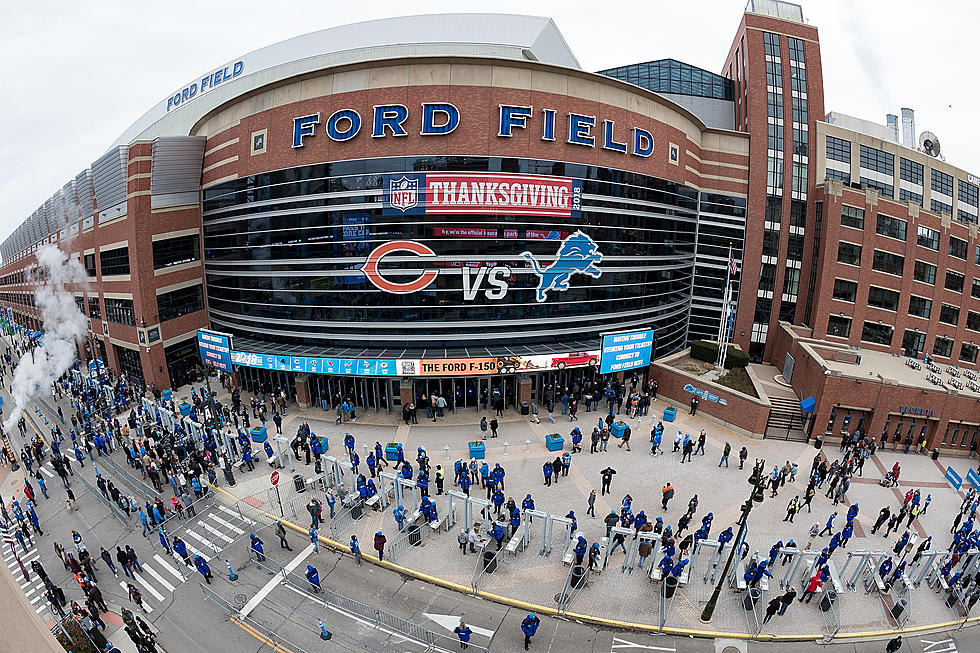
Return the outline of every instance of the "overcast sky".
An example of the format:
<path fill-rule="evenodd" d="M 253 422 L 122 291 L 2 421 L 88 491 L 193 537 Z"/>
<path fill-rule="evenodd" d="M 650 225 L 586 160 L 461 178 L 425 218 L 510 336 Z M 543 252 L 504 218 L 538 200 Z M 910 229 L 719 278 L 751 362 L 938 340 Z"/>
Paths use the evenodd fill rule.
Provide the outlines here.
<path fill-rule="evenodd" d="M 4 93 L 0 113 L 7 136 L 0 141 L 0 240 L 5 237 L 45 200 L 99 157 L 130 124 L 157 102 L 214 67 L 260 47 L 318 29 L 364 20 L 409 14 L 484 10 L 486 3 L 463 0 L 450 4 L 425 0 L 336 3 L 283 0 L 174 0 L 144 3 L 94 0 L 74 3 L 40 0 L 30 3 L 0 0 L 0 86 Z M 925 3 L 902 0 L 809 0 L 803 3 L 804 17 L 820 29 L 826 108 L 884 123 L 885 114 L 909 105 L 916 110 L 916 129 L 936 132 L 949 163 L 980 175 L 980 134 L 971 111 L 980 92 L 976 83 L 978 5 L 961 1 Z M 552 17 L 585 70 L 595 70 L 669 56 L 719 73 L 745 4 L 737 0 L 594 2 L 540 0 L 506 7 L 518 12 Z"/>

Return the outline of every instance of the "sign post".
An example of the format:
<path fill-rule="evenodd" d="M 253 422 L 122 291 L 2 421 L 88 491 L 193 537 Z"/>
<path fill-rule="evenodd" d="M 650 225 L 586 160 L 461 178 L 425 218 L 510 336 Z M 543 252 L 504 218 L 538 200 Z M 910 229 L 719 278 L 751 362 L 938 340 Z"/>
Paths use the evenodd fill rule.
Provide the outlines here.
<path fill-rule="evenodd" d="M 273 471 L 270 479 L 273 486 L 276 490 L 278 503 L 280 508 L 280 515 L 284 517 L 284 512 L 281 500 L 280 492 L 278 488 L 279 476 L 279 471 Z"/>

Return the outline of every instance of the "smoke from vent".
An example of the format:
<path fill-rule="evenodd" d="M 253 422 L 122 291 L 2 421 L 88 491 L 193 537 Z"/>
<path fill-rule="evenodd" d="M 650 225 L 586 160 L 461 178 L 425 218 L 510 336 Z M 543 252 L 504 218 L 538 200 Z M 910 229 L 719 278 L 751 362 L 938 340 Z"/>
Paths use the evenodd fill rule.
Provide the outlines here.
<path fill-rule="evenodd" d="M 44 333 L 42 343 L 30 353 L 24 353 L 14 371 L 11 392 L 15 404 L 3 424 L 3 432 L 8 433 L 15 429 L 22 412 L 41 391 L 46 390 L 72 366 L 77 354 L 76 342 L 83 338 L 87 327 L 86 316 L 79 310 L 69 286 L 86 283 L 87 275 L 79 260 L 69 256 L 55 244 L 49 244 L 40 248 L 36 254 L 43 280 L 35 291 L 35 303 L 41 313 Z"/>

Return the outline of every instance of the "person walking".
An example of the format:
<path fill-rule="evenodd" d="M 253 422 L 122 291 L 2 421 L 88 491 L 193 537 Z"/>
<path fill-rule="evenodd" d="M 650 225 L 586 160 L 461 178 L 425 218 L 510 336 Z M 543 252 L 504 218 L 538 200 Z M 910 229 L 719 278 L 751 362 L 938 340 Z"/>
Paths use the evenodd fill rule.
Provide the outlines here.
<path fill-rule="evenodd" d="M 257 561 L 261 562 L 266 559 L 264 552 L 262 540 L 257 537 L 254 533 L 250 533 L 250 548 L 256 555 Z"/>
<path fill-rule="evenodd" d="M 103 547 L 100 547 L 100 557 L 106 565 L 114 575 L 114 577 L 118 577 L 117 569 L 113 563 L 111 554 Z"/>
<path fill-rule="evenodd" d="M 781 605 L 778 612 L 780 616 L 784 615 L 788 608 L 796 598 L 797 594 L 795 587 L 791 586 L 787 592 L 780 597 Z"/>
<path fill-rule="evenodd" d="M 798 601 L 809 603 L 812 598 L 819 588 L 824 584 L 819 572 L 809 579 L 806 589 Z"/>
<path fill-rule="evenodd" d="M 838 513 L 835 511 L 829 516 L 825 526 L 818 534 L 818 537 L 822 537 L 825 533 L 828 534 L 832 533 L 833 523 Z"/>
<path fill-rule="evenodd" d="M 783 521 L 785 522 L 788 521 L 792 524 L 795 514 L 800 510 L 799 501 L 799 497 L 798 495 L 789 502 L 787 508 L 787 512 L 786 516 Z"/>
<path fill-rule="evenodd" d="M 292 551 L 291 547 L 290 547 L 286 538 L 286 531 L 280 520 L 277 520 L 276 524 L 275 535 L 279 538 L 280 542 L 280 548 L 288 551 Z"/>
<path fill-rule="evenodd" d="M 540 619 L 533 613 L 529 613 L 521 623 L 521 628 L 524 635 L 524 649 L 529 650 L 531 639 L 535 634 L 540 624 Z"/>
<path fill-rule="evenodd" d="M 776 614 L 779 609 L 781 605 L 781 597 L 777 596 L 772 599 L 768 602 L 764 617 L 762 623 L 765 624 Z"/>
<path fill-rule="evenodd" d="M 902 636 L 897 636 L 888 642 L 886 646 L 886 653 L 895 653 L 901 649 L 903 644 L 903 640 Z"/>
<path fill-rule="evenodd" d="M 138 588 L 128 582 L 126 585 L 129 600 L 138 606 L 142 610 L 144 614 L 148 614 L 143 602 L 142 595 Z"/>
<path fill-rule="evenodd" d="M 673 487 L 668 480 L 662 489 L 662 507 L 664 511 L 668 511 L 668 503 L 674 496 L 675 492 Z"/>
<path fill-rule="evenodd" d="M 374 541 L 374 548 L 378 553 L 379 561 L 383 561 L 384 547 L 387 541 L 386 537 L 383 534 L 380 530 L 375 534 Z"/>
<path fill-rule="evenodd" d="M 602 496 L 610 492 L 610 486 L 612 478 L 617 472 L 610 467 L 608 467 L 600 472 L 602 481 L 601 490 Z"/>
<path fill-rule="evenodd" d="M 318 531 L 316 527 L 311 527 L 308 532 L 309 539 L 313 545 L 313 553 L 316 554 L 319 552 L 319 544 Z"/>
<path fill-rule="evenodd" d="M 211 584 L 211 580 L 213 577 L 211 570 L 205 559 L 200 555 L 195 555 L 194 561 L 197 569 L 201 574 L 209 585 Z"/>
<path fill-rule="evenodd" d="M 317 569 L 312 564 L 308 564 L 305 575 L 312 588 L 315 593 L 319 593 L 323 590 L 320 585 L 320 581 Z"/>
<path fill-rule="evenodd" d="M 744 464 L 748 456 L 747 448 L 743 446 L 739 453 L 739 468 L 741 471 L 744 467 Z"/>
<path fill-rule="evenodd" d="M 627 451 L 632 451 L 629 443 L 631 435 L 631 429 L 628 425 L 624 431 L 622 435 L 621 440 L 618 446 L 620 449 L 625 445 Z"/>
<path fill-rule="evenodd" d="M 358 567 L 362 566 L 362 555 L 360 549 L 359 543 L 357 539 L 356 535 L 352 535 L 349 543 L 349 547 L 354 557 L 354 561 Z"/>
<path fill-rule="evenodd" d="M 597 493 L 595 489 L 593 488 L 590 493 L 588 500 L 588 508 L 586 514 L 591 516 L 592 518 L 596 518 L 595 511 L 595 504 Z"/>
<path fill-rule="evenodd" d="M 729 466 L 728 461 L 731 450 L 731 446 L 729 442 L 726 441 L 724 447 L 722 456 L 718 465 L 719 469 L 723 463 L 726 468 Z"/>

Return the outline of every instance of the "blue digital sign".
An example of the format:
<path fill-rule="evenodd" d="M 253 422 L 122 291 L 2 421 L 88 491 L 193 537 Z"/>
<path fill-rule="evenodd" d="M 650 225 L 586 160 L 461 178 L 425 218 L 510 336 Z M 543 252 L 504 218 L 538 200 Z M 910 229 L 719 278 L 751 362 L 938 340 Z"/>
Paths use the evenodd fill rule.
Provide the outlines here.
<path fill-rule="evenodd" d="M 601 374 L 620 372 L 649 366 L 653 354 L 654 334 L 653 330 L 642 330 L 611 334 L 603 334 L 601 351 L 600 370 Z"/>
<path fill-rule="evenodd" d="M 392 359 L 344 359 L 288 356 L 284 355 L 280 356 L 237 351 L 231 351 L 230 362 L 236 365 L 265 369 L 306 373 L 321 373 L 343 375 L 376 376 L 396 376 L 396 361 Z"/>
<path fill-rule="evenodd" d="M 197 340 L 200 357 L 204 363 L 213 365 L 215 369 L 229 372 L 233 372 L 231 353 L 231 336 L 204 330 L 197 330 Z"/>

